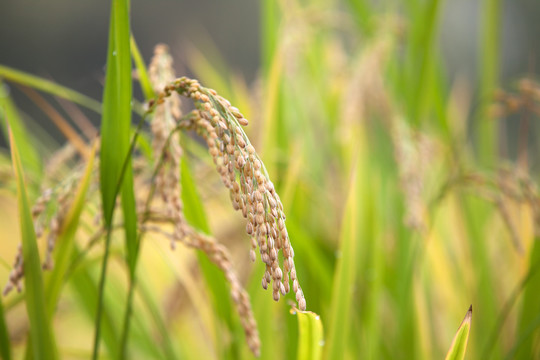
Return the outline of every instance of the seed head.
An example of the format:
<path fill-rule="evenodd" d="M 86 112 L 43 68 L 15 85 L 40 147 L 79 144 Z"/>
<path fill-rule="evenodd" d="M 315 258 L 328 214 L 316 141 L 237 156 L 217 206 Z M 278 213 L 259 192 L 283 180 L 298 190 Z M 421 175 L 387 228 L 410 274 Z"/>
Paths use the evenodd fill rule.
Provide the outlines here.
<path fill-rule="evenodd" d="M 266 170 L 255 149 L 242 129 L 248 122 L 240 111 L 227 100 L 217 94 L 215 90 L 203 87 L 197 81 L 183 77 L 172 82 L 158 101 L 172 93 L 176 93 L 193 99 L 198 114 L 192 118 L 193 128 L 207 143 L 210 154 L 224 185 L 229 190 L 232 207 L 236 210 L 241 210 L 243 216 L 247 219 L 246 234 L 253 236 L 249 258 L 253 261 L 256 257 L 255 249 L 258 244 L 261 261 L 266 264 L 266 270 L 262 280 L 262 286 L 266 289 L 272 282 L 273 296 L 275 300 L 290 291 L 289 278 L 293 281 L 293 289 L 300 308 L 305 310 L 305 299 L 297 278 L 293 258 L 294 254 L 286 228 L 282 204 L 273 184 L 268 177 Z M 280 265 L 279 256 L 281 250 L 284 266 Z"/>

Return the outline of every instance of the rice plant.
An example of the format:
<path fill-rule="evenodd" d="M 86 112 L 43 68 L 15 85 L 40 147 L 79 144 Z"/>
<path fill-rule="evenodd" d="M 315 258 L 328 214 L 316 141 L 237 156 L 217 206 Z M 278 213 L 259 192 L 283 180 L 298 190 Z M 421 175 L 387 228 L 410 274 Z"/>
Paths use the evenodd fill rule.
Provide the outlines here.
<path fill-rule="evenodd" d="M 261 2 L 261 65 L 256 81 L 249 84 L 225 71 L 203 46 L 189 54 L 190 77 L 175 73 L 169 46 L 157 43 L 152 58 L 144 59 L 131 32 L 129 0 L 112 0 L 103 96 L 101 102 L 44 78 L 0 65 L 0 120 L 9 148 L 0 154 L 0 224 L 3 229 L 0 280 L 5 284 L 0 309 L 0 357 L 6 359 L 106 358 L 139 359 L 436 359 L 530 359 L 540 357 L 539 247 L 540 203 L 533 146 L 528 145 L 529 120 L 539 116 L 540 86 L 531 75 L 501 84 L 498 27 L 502 3 L 485 0 L 482 15 L 481 77 L 474 83 L 449 78 L 436 40 L 443 6 L 439 1 L 380 5 L 366 1 L 325 2 L 321 1 Z M 7 91 L 7 85 L 19 87 L 50 119 L 68 141 L 63 147 L 53 148 L 31 126 Z M 520 115 L 518 140 L 499 130 L 497 122 Z M 93 112 L 101 119 L 98 129 L 81 113 L 79 106 Z M 506 156 L 501 147 L 515 146 L 516 157 Z M 61 98 L 62 113 L 49 96 Z M 134 96 L 133 87 L 141 87 L 144 98 Z"/>

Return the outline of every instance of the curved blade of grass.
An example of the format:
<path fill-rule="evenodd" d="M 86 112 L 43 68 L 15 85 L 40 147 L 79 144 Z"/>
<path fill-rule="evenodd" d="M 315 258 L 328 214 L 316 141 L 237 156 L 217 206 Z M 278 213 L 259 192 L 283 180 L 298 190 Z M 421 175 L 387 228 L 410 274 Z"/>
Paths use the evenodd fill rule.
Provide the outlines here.
<path fill-rule="evenodd" d="M 47 115 L 57 128 L 74 147 L 85 160 L 87 160 L 89 150 L 87 145 L 83 138 L 78 133 L 60 113 L 44 98 L 36 91 L 27 87 L 19 87 L 25 94 L 31 100 Z"/>
<path fill-rule="evenodd" d="M 144 60 L 140 52 L 134 37 L 133 34 L 130 37 L 130 44 L 131 54 L 133 58 L 138 74 L 139 78 L 139 83 L 143 92 L 144 96 L 147 100 L 155 98 L 155 94 L 150 81 L 149 78 Z"/>
<path fill-rule="evenodd" d="M 55 265 L 50 277 L 46 283 L 47 305 L 47 310 L 49 317 L 53 316 L 65 278 L 66 272 L 71 262 L 74 243 L 75 234 L 78 228 L 80 217 L 85 203 L 87 191 L 90 183 L 97 145 L 97 141 L 93 146 L 85 172 L 81 180 L 72 205 L 64 221 L 58 237 L 55 261 Z"/>
<path fill-rule="evenodd" d="M 81 131 L 85 138 L 91 140 L 95 139 L 98 134 L 98 130 L 93 124 L 89 118 L 84 114 L 77 104 L 60 97 L 54 96 L 56 101 L 73 122 L 76 127 Z"/>
<path fill-rule="evenodd" d="M 351 313 L 352 293 L 354 285 L 356 273 L 357 251 L 357 245 L 359 234 L 358 224 L 359 220 L 359 204 L 361 203 L 358 198 L 359 182 L 361 178 L 360 171 L 360 161 L 357 159 L 352 169 L 346 207 L 341 228 L 340 243 L 340 250 L 341 257 L 338 259 L 334 276 L 333 293 L 329 318 L 330 320 L 327 346 L 325 354 L 327 359 L 343 359 L 346 352 L 347 342 L 351 320 Z"/>
<path fill-rule="evenodd" d="M 9 126 L 17 144 L 21 157 L 22 164 L 26 170 L 39 177 L 42 171 L 42 161 L 34 145 L 35 141 L 27 130 L 25 125 L 19 115 L 15 105 L 7 93 L 1 80 L 0 81 L 0 125 L 7 141 L 9 140 L 7 119 L 9 119 Z"/>
<path fill-rule="evenodd" d="M 474 270 L 471 272 L 475 278 L 475 288 L 477 292 L 475 295 L 475 303 L 478 302 L 482 310 L 476 314 L 475 321 L 479 329 L 488 329 L 493 328 L 496 324 L 498 314 L 502 305 L 499 305 L 499 299 L 495 296 L 497 284 L 495 276 L 490 265 L 488 245 L 485 241 L 474 241 L 472 240 L 467 242 L 470 253 L 474 260 L 472 266 Z M 467 230 L 469 239 L 478 239 L 485 235 L 480 228 L 487 217 L 488 211 L 487 204 L 481 202 L 481 200 L 470 197 L 464 197 L 460 203 L 463 219 L 466 223 L 465 229 Z M 493 344 L 493 353 L 499 353 L 502 351 L 502 342 L 497 342 Z M 486 339 L 486 336 L 475 336 L 474 333 L 471 337 L 475 344 Z"/>
<path fill-rule="evenodd" d="M 93 359 L 97 359 L 99 347 L 101 312 L 108 261 L 109 248 L 114 211 L 117 195 L 120 189 L 121 194 L 127 258 L 131 280 L 134 276 L 138 248 L 133 178 L 130 153 L 131 149 L 130 145 L 131 105 L 132 94 L 129 11 L 129 0 L 113 0 L 111 4 L 111 14 L 107 63 L 107 69 L 103 101 L 103 112 L 101 128 L 102 135 L 100 161 L 100 183 L 104 220 L 108 230 L 106 239 L 99 290 L 94 343 Z"/>
<path fill-rule="evenodd" d="M 465 356 L 469 335 L 472 317 L 472 304 L 466 314 L 464 319 L 460 325 L 453 340 L 449 350 L 444 360 L 463 360 Z"/>
<path fill-rule="evenodd" d="M 291 309 L 291 314 L 297 315 L 299 332 L 297 360 L 309 359 L 314 360 L 321 359 L 322 355 L 322 350 L 324 345 L 323 330 L 322 322 L 319 315 L 310 311 L 300 311 L 297 309 Z"/>
<path fill-rule="evenodd" d="M 7 360 L 11 360 L 11 348 L 10 341 L 4 314 L 4 308 L 1 300 L 0 303 L 0 358 Z"/>
<path fill-rule="evenodd" d="M 1 78 L 37 89 L 69 100 L 82 106 L 99 113 L 101 112 L 101 104 L 97 101 L 78 92 L 71 89 L 34 75 L 29 74 L 0 64 L 0 78 Z"/>
<path fill-rule="evenodd" d="M 484 350 L 482 358 L 486 359 L 490 358 L 498 338 L 511 311 L 520 295 L 525 291 L 530 280 L 534 278 L 540 270 L 540 259 L 537 259 L 537 262 L 531 264 L 527 273 L 523 276 L 521 280 L 516 286 L 508 298 L 499 314 L 496 326 L 493 329 Z M 538 289 L 538 285 L 534 289 Z M 522 328 L 525 324 L 521 324 Z M 522 306 L 522 313 L 524 309 Z M 515 346 L 517 350 L 517 344 Z M 523 306 L 525 306 L 524 302 Z M 517 339 L 518 343 L 519 339 Z"/>
<path fill-rule="evenodd" d="M 534 358 L 535 350 L 537 347 L 535 343 L 535 336 L 531 336 L 531 333 L 537 335 L 540 333 L 540 329 L 536 329 L 536 327 L 531 327 L 535 320 L 534 319 L 540 315 L 540 304 L 538 294 L 540 287 L 540 272 L 534 270 L 540 263 L 540 238 L 535 237 L 530 254 L 529 267 L 531 274 L 524 289 L 521 311 L 518 324 L 518 329 L 515 342 L 519 345 L 515 359 L 527 359 Z"/>
<path fill-rule="evenodd" d="M 29 322 L 33 358 L 37 360 L 42 359 L 57 359 L 56 349 L 50 324 L 46 315 L 45 305 L 46 303 L 41 266 L 32 217 L 26 190 L 20 156 L 11 130 L 9 130 L 10 143 L 11 147 L 12 163 L 17 184 L 17 194 L 20 222 L 23 254 L 25 275 L 25 299 Z"/>
<path fill-rule="evenodd" d="M 519 354 L 515 354 L 523 347 L 524 343 L 531 341 L 533 344 L 537 344 L 534 341 L 534 332 L 540 329 L 540 313 L 534 318 L 533 318 L 528 327 L 521 333 L 519 338 L 517 342 L 507 354 L 504 358 L 505 360 L 516 359 L 523 359 L 527 360 L 530 359 L 535 358 L 535 354 L 531 357 L 522 356 Z"/>

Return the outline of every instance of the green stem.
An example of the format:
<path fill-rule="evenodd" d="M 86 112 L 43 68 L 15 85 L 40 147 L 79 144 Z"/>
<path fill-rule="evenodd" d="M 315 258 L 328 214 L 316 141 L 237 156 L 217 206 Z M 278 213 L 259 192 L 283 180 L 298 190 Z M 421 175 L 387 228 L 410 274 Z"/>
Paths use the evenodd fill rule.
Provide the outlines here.
<path fill-rule="evenodd" d="M 111 224 L 107 225 L 107 231 L 104 256 L 103 260 L 98 292 L 98 300 L 95 324 L 95 330 L 92 360 L 97 360 L 99 349 L 101 321 L 101 316 L 103 309 L 103 299 L 106 276 L 109 254 L 110 243 L 112 231 L 112 221 Z M 126 171 L 134 149 L 138 135 L 146 117 L 144 115 L 140 120 L 135 131 L 135 133 L 131 142 L 129 150 L 123 163 L 119 178 L 114 193 L 114 201 L 115 201 L 120 191 Z M 109 219 L 113 219 L 115 206 L 113 206 L 108 217 Z M 139 243 L 137 242 L 136 247 L 138 248 Z"/>
<path fill-rule="evenodd" d="M 119 359 L 126 359 L 127 351 L 127 346 L 131 315 L 132 314 L 133 300 L 134 291 L 136 284 L 136 277 L 134 271 L 130 277 L 128 294 L 125 314 L 124 317 L 123 329 L 121 337 L 121 347 L 120 352 Z M 134 260 L 137 261 L 137 259 Z"/>
<path fill-rule="evenodd" d="M 99 349 L 99 344 L 101 329 L 101 318 L 103 302 L 103 297 L 105 281 L 106 276 L 109 253 L 111 235 L 110 226 L 107 231 L 104 256 L 103 260 L 99 286 L 98 291 L 98 302 L 96 316 L 96 321 L 94 338 L 93 353 L 92 359 L 97 360 Z"/>
<path fill-rule="evenodd" d="M 137 240 L 137 247 L 136 256 L 134 260 L 134 265 L 133 270 L 130 274 L 128 294 L 125 314 L 124 316 L 123 329 L 121 339 L 121 348 L 119 358 L 122 359 L 126 359 L 127 355 L 127 346 L 130 323 L 133 305 L 132 306 L 134 292 L 136 285 L 136 268 L 138 260 L 139 247 L 145 231 L 141 230 L 138 235 Z M 171 140 L 173 134 L 183 128 L 184 125 L 181 121 L 169 134 L 161 152 L 159 161 L 152 175 L 152 180 L 151 182 L 152 186 L 147 197 L 145 205 L 144 216 L 141 222 L 144 224 L 148 219 L 150 212 L 150 205 L 154 195 L 156 187 L 155 186 L 156 182 L 154 181 L 162 165 L 165 158 L 165 150 L 168 146 Z"/>

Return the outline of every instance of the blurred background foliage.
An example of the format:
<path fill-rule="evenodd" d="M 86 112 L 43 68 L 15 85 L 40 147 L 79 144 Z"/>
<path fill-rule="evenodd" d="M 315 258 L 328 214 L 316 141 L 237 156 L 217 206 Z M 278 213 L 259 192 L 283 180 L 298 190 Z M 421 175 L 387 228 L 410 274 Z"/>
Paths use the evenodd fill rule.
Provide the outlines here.
<path fill-rule="evenodd" d="M 323 354 L 327 359 L 442 359 L 468 306 L 474 304 L 468 358 L 540 358 L 540 291 L 538 227 L 538 107 L 540 88 L 535 81 L 539 2 L 529 1 L 321 1 L 132 1 L 131 5 L 132 32 L 147 63 L 157 42 L 169 44 L 178 75 L 191 75 L 232 102 L 251 122 L 246 131 L 261 156 L 283 202 L 298 273 L 310 309 L 321 316 L 325 336 Z M 130 345 L 132 358 L 251 358 L 235 312 L 225 316 L 203 279 L 196 253 L 182 247 L 170 252 L 167 240 L 147 234 L 142 245 Z M 0 2 L 0 64 L 50 79 L 95 99 L 102 99 L 109 13 L 109 2 L 74 2 L 57 0 L 44 3 L 8 0 Z M 298 349 L 298 324 L 286 301 L 275 302 L 260 286 L 261 264 L 248 262 L 249 243 L 241 216 L 232 211 L 227 194 L 199 143 L 188 140 L 189 163 L 211 232 L 230 249 L 237 270 L 250 295 L 262 342 L 262 358 L 296 358 Z M 21 117 L 31 140 L 26 154 L 21 150 L 31 203 L 45 190 L 81 170 L 76 137 L 67 137 L 43 101 L 63 115 L 87 145 L 99 126 L 100 114 L 61 102 L 46 92 L 37 96 L 14 81 L 2 82 L 1 113 Z M 95 292 L 102 249 L 98 246 L 86 255 L 79 266 L 87 271 L 71 271 L 52 324 L 62 358 L 88 358 L 91 352 Z M 0 162 L 0 283 L 6 283 L 20 237 L 9 154 L 5 149 Z M 111 355 L 125 305 L 128 277 L 123 265 L 121 236 L 113 238 L 111 270 L 106 291 L 107 317 L 103 352 Z M 17 358 L 23 357 L 28 326 L 20 294 L 2 298 L 12 346 Z M 77 235 L 78 244 L 85 245 L 96 229 L 93 220 L 101 204 L 96 197 L 87 204 Z M 134 86 L 134 98 L 144 101 L 138 85 Z M 144 141 L 137 160 L 145 162 Z"/>

